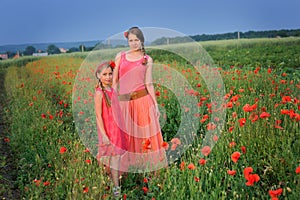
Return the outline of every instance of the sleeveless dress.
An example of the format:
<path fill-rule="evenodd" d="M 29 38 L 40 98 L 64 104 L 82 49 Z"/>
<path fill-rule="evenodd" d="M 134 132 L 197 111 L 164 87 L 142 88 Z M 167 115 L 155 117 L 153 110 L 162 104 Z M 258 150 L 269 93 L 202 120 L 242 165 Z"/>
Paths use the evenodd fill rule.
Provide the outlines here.
<path fill-rule="evenodd" d="M 167 166 L 167 162 L 165 150 L 162 146 L 163 142 L 158 116 L 155 113 L 155 105 L 151 96 L 148 93 L 147 95 L 131 100 L 120 101 L 121 112 L 122 112 L 125 123 L 125 131 L 128 136 L 128 146 L 127 159 L 123 161 L 128 162 L 128 170 L 134 172 L 141 170 L 145 171 L 153 171 L 163 167 Z M 148 66 L 142 64 L 143 58 L 136 61 L 130 61 L 126 59 L 126 53 L 122 51 L 119 69 L 119 97 L 125 94 L 129 94 L 135 91 L 146 89 L 145 80 L 146 71 Z"/>
<path fill-rule="evenodd" d="M 125 153 L 128 149 L 127 134 L 121 129 L 122 125 L 122 119 L 120 115 L 120 108 L 118 104 L 117 95 L 115 91 L 111 87 L 111 91 L 105 91 L 108 95 L 111 100 L 111 106 L 107 106 L 106 102 L 105 101 L 104 93 L 101 88 L 97 88 L 95 92 L 101 92 L 102 94 L 102 117 L 105 131 L 110 141 L 110 145 L 103 145 L 103 142 L 102 135 L 98 126 L 97 125 L 98 135 L 98 139 L 99 143 L 98 148 L 98 153 L 97 158 L 101 159 L 99 158 L 110 156 L 121 155 Z"/>

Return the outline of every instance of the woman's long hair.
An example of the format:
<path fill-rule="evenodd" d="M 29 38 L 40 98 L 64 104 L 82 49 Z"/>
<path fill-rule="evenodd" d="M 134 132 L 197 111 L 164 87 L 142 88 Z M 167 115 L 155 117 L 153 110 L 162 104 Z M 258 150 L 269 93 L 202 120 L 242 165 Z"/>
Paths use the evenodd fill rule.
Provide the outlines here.
<path fill-rule="evenodd" d="M 129 30 L 124 33 L 124 37 L 125 35 L 126 39 L 128 39 L 128 35 L 131 34 L 133 34 L 137 36 L 137 37 L 141 42 L 141 52 L 143 52 L 143 60 L 142 64 L 145 65 L 147 65 L 148 61 L 146 54 L 146 52 L 144 46 L 144 41 L 145 41 L 143 32 L 137 27 L 131 27 Z"/>

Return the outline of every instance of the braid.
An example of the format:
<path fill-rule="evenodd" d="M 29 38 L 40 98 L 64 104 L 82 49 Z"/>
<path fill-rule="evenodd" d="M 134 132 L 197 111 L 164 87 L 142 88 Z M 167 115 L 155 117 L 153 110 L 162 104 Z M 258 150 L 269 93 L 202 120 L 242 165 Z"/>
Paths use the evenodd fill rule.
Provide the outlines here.
<path fill-rule="evenodd" d="M 143 60 L 142 64 L 145 65 L 147 65 L 148 61 L 146 54 L 145 48 L 144 47 L 144 43 L 141 43 L 141 50 L 143 53 Z"/>
<path fill-rule="evenodd" d="M 111 102 L 106 92 L 104 87 L 103 86 L 101 81 L 99 80 L 100 85 L 102 90 L 104 94 L 104 98 L 107 106 L 110 107 L 111 106 Z"/>

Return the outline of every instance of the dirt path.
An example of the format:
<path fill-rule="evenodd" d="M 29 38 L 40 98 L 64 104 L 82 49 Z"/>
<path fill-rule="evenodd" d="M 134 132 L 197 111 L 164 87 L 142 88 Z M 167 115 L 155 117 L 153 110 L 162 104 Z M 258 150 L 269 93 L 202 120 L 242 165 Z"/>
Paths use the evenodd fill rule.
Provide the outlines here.
<path fill-rule="evenodd" d="M 9 137 L 8 122 L 7 118 L 5 114 L 5 108 L 7 101 L 6 94 L 4 86 L 5 74 L 6 71 L 0 69 L 0 199 L 3 200 L 3 199 L 12 200 L 20 199 L 20 192 L 18 188 L 16 183 L 17 173 L 17 169 L 12 150 L 9 143 Z"/>

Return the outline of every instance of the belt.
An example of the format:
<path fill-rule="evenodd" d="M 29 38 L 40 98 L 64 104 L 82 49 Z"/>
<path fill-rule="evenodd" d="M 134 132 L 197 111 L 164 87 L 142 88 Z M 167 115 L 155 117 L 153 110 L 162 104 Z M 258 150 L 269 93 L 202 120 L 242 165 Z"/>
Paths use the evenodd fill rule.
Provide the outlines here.
<path fill-rule="evenodd" d="M 119 100 L 122 101 L 128 101 L 137 99 L 147 95 L 148 93 L 147 89 L 146 88 L 144 89 L 140 89 L 142 90 L 135 91 L 131 93 L 123 94 L 119 95 Z"/>

